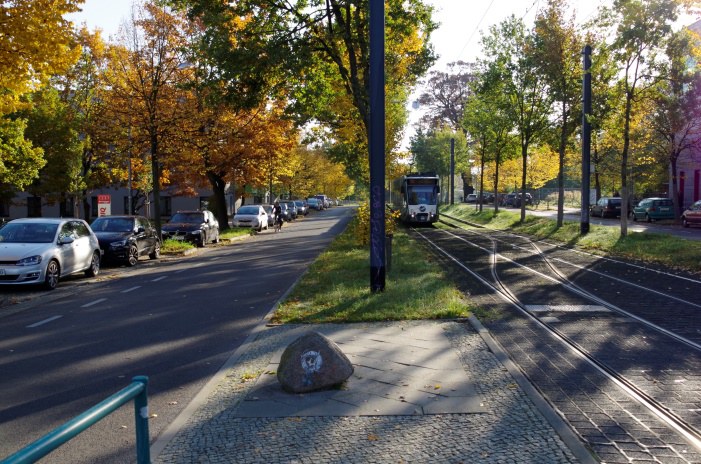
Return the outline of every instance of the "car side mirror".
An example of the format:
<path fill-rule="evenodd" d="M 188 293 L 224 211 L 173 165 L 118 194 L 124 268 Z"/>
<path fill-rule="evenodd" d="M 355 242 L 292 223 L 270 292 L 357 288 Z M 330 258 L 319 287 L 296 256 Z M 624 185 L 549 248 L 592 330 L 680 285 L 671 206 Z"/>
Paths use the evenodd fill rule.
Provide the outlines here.
<path fill-rule="evenodd" d="M 73 236 L 62 236 L 64 237 L 59 237 L 58 242 L 59 245 L 69 244 L 74 242 L 74 240 L 75 240 Z"/>

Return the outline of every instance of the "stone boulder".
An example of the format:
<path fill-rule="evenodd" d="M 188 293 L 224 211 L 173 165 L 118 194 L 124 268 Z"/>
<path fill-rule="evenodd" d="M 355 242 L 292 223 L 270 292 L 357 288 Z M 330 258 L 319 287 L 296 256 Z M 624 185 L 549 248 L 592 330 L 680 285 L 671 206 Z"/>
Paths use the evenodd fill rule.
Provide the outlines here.
<path fill-rule="evenodd" d="M 336 343 L 319 333 L 312 331 L 303 335 L 289 345 L 282 354 L 277 373 L 277 378 L 284 390 L 294 393 L 301 393 L 330 388 L 343 382 L 349 378 L 354 371 L 352 364 Z"/>

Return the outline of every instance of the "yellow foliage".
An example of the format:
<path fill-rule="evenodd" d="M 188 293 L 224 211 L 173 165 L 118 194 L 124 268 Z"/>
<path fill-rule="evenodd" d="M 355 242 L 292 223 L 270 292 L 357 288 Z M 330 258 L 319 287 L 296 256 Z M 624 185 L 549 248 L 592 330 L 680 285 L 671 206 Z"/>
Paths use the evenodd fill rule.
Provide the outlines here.
<path fill-rule="evenodd" d="M 82 0 L 8 0 L 0 3 L 0 86 L 3 90 L 0 100 L 0 114 L 6 114 L 18 109 L 20 96 L 41 87 L 53 75 L 66 71 L 78 58 L 81 50 L 74 40 L 73 23 L 63 18 L 65 14 L 78 11 Z"/>
<path fill-rule="evenodd" d="M 357 242 L 362 245 L 368 245 L 370 237 L 370 210 L 369 203 L 363 203 L 358 207 L 355 223 L 354 232 L 354 236 Z M 393 211 L 385 210 L 385 235 L 388 236 L 393 235 L 396 229 L 400 214 L 399 211 Z"/>

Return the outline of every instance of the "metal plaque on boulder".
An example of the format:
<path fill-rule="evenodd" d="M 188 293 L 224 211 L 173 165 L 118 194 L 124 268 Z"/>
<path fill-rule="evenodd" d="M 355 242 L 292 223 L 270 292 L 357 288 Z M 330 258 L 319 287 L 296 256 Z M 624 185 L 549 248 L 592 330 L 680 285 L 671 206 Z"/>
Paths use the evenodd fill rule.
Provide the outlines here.
<path fill-rule="evenodd" d="M 354 369 L 350 361 L 336 343 L 319 333 L 312 331 L 300 337 L 289 345 L 282 354 L 277 372 L 277 378 L 281 385 L 287 392 L 300 393 L 324 389 L 340 384 L 349 378 L 353 374 Z"/>

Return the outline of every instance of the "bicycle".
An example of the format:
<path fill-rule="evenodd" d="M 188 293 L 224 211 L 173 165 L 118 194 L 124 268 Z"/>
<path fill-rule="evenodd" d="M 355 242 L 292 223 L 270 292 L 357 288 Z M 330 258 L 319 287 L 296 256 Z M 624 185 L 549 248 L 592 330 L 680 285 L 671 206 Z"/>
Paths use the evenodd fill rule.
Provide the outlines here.
<path fill-rule="evenodd" d="M 276 233 L 280 231 L 281 231 L 282 223 L 282 218 L 281 216 L 277 216 L 274 221 L 274 230 Z"/>

